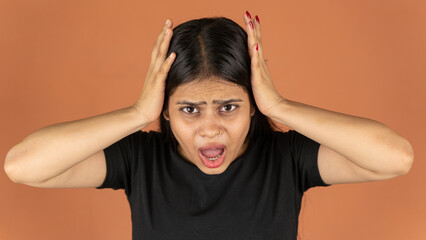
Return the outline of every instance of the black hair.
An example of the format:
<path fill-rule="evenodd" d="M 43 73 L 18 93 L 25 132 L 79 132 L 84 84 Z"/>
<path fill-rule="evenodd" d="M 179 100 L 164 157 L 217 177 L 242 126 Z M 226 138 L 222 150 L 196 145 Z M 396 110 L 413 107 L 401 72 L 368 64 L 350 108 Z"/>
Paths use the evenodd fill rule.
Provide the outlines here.
<path fill-rule="evenodd" d="M 195 80 L 199 80 L 217 77 L 243 87 L 248 94 L 251 107 L 255 108 L 255 112 L 251 119 L 250 128 L 245 141 L 250 141 L 255 137 L 259 137 L 272 132 L 275 126 L 271 120 L 261 113 L 256 105 L 253 94 L 251 84 L 251 61 L 248 50 L 247 34 L 243 28 L 233 21 L 224 17 L 213 17 L 190 20 L 177 26 L 173 29 L 173 34 L 166 57 L 172 52 L 176 52 L 176 58 L 169 71 L 166 79 L 165 94 L 162 112 L 166 111 L 168 107 L 169 98 L 178 86 Z M 176 151 L 178 145 L 177 141 L 172 132 L 169 121 L 168 122 L 161 113 L 160 118 L 160 124 L 161 130 L 166 141 L 170 142 Z"/>

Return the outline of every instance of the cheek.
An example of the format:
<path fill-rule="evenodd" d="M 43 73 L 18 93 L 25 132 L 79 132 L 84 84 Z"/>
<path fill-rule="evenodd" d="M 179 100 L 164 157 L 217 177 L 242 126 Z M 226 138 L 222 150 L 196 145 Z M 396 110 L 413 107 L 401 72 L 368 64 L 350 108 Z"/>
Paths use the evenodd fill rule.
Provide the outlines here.
<path fill-rule="evenodd" d="M 244 117 L 240 117 L 240 118 L 228 122 L 226 128 L 228 133 L 234 138 L 245 138 L 249 130 L 251 121 L 251 118 Z"/>
<path fill-rule="evenodd" d="M 172 117 L 171 119 L 170 117 L 170 123 L 172 131 L 175 137 L 181 146 L 189 146 L 193 144 L 193 137 L 195 133 L 195 129 L 194 124 L 189 123 L 180 118 L 176 117 Z"/>

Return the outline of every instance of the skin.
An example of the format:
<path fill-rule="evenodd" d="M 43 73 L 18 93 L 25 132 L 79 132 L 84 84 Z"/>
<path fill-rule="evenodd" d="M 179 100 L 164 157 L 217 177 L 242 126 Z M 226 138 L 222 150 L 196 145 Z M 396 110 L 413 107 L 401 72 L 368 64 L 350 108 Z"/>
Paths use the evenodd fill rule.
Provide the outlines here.
<path fill-rule="evenodd" d="M 198 80 L 178 86 L 174 93 L 170 97 L 168 110 L 164 113 L 164 117 L 170 121 L 171 129 L 179 144 L 178 150 L 181 156 L 198 167 L 203 172 L 207 174 L 218 174 L 223 173 L 234 160 L 244 153 L 248 143 L 243 143 L 246 137 L 250 126 L 251 117 L 255 111 L 251 108 L 248 95 L 242 87 L 218 78 Z M 208 146 L 210 144 L 224 144 L 226 153 L 224 162 L 218 168 L 208 168 L 201 160 L 198 153 L 200 147 Z M 224 102 L 230 99 L 232 102 Z"/>
<path fill-rule="evenodd" d="M 245 26 L 248 37 L 248 47 L 251 60 L 251 67 L 252 73 L 251 80 L 253 92 L 256 104 L 261 112 L 274 121 L 287 126 L 293 129 L 320 144 L 318 155 L 318 166 L 321 176 L 325 183 L 336 184 L 384 180 L 403 175 L 409 171 L 413 163 L 414 155 L 412 145 L 404 138 L 385 125 L 377 121 L 365 118 L 331 111 L 290 100 L 280 95 L 275 88 L 264 57 L 261 35 L 261 25 L 257 15 L 253 20 L 247 11 L 244 17 Z"/>
<path fill-rule="evenodd" d="M 264 57 L 261 35 L 260 21 L 251 18 L 248 14 L 244 14 L 245 27 L 248 37 L 248 49 L 251 60 L 251 84 L 256 105 L 263 114 L 276 122 L 287 126 L 320 144 L 318 155 L 318 165 L 321 176 L 325 183 L 334 184 L 375 181 L 388 179 L 406 174 L 410 169 L 413 163 L 414 155 L 411 144 L 404 138 L 382 123 L 369 119 L 335 112 L 296 102 L 281 96 L 275 88 Z M 133 106 L 147 125 L 159 117 L 163 102 L 165 81 L 168 71 L 176 56 L 173 52 L 168 58 L 166 54 L 172 34 L 172 22 L 168 21 L 160 34 L 154 47 L 151 63 L 140 99 Z M 199 166 L 199 162 L 195 157 L 194 151 L 201 145 L 209 142 L 204 139 L 201 141 L 196 132 L 203 128 L 197 125 L 202 121 L 191 124 L 195 130 L 186 127 L 186 134 L 177 128 L 190 123 L 174 116 L 170 108 L 170 119 L 172 123 L 172 131 L 177 135 L 182 155 L 190 161 Z M 240 133 L 226 133 L 226 139 L 220 139 L 232 149 L 232 153 L 218 172 L 213 173 L 221 173 L 245 148 L 239 147 L 244 135 Z M 214 107 L 210 104 L 213 99 L 207 98 L 204 113 L 214 118 L 206 121 L 211 126 L 218 129 L 224 126 L 223 119 L 214 114 Z M 203 85 L 199 85 L 198 91 L 202 91 Z M 212 173 L 201 166 L 208 173 Z M 197 92 L 193 91 L 194 97 Z M 236 138 L 239 134 L 240 140 Z M 189 87 L 186 91 L 191 91 Z"/>
<path fill-rule="evenodd" d="M 30 135 L 8 152 L 5 162 L 5 172 L 15 182 L 37 187 L 62 188 L 97 187 L 104 181 L 106 172 L 105 157 L 102 150 L 126 136 L 144 128 L 158 117 L 161 113 L 164 95 L 164 82 L 171 65 L 176 57 L 173 53 L 166 58 L 167 49 L 172 33 L 172 22 L 168 21 L 161 32 L 154 47 L 151 61 L 140 98 L 131 107 L 76 121 L 60 123 L 43 128 Z M 373 120 L 334 112 L 289 100 L 279 95 L 275 89 L 263 56 L 263 49 L 260 38 L 260 23 L 244 15 L 245 26 L 248 36 L 249 53 L 251 57 L 252 85 L 256 104 L 261 112 L 271 119 L 291 128 L 321 144 L 318 154 L 318 165 L 321 176 L 325 183 L 332 184 L 363 182 L 383 180 L 406 174 L 413 163 L 413 149 L 408 141 L 383 124 Z M 180 96 L 189 101 L 206 101 L 206 105 L 200 107 L 200 116 L 187 118 L 171 106 L 169 111 L 172 128 L 180 143 L 180 153 L 207 173 L 212 174 L 223 172 L 236 157 L 244 152 L 242 140 L 247 132 L 248 109 L 246 95 L 240 92 L 237 86 L 230 86 L 221 81 L 204 80 L 194 85 L 181 86 L 172 98 L 172 104 Z M 211 141 L 225 144 L 229 152 L 222 168 L 212 171 L 203 168 L 194 153 L 198 147 Z M 219 111 L 220 107 L 212 104 L 212 100 L 225 99 L 231 96 L 243 99 L 237 115 L 226 117 Z M 214 134 L 218 130 L 222 130 L 223 134 L 219 136 Z M 236 124 L 236 119 L 241 119 L 244 123 Z M 225 92 L 219 94 L 218 88 Z"/>
<path fill-rule="evenodd" d="M 105 178 L 105 162 L 102 150 L 126 136 L 144 128 L 159 117 L 163 106 L 165 81 L 169 70 L 177 56 L 174 52 L 166 56 L 170 40 L 173 34 L 172 21 L 168 19 L 162 29 L 154 45 L 150 64 L 139 99 L 129 107 L 89 118 L 56 124 L 40 129 L 27 137 L 8 152 L 5 162 L 5 171 L 13 181 L 39 187 L 88 187 L 99 186 Z M 382 123 L 369 119 L 330 111 L 290 100 L 280 95 L 275 88 L 264 57 L 259 22 L 244 14 L 245 27 L 248 37 L 248 48 L 251 61 L 251 81 L 255 102 L 260 111 L 269 118 L 294 130 L 319 143 L 318 164 L 320 174 L 325 183 L 334 184 L 376 181 L 388 179 L 408 173 L 413 163 L 414 155 L 412 146 L 407 140 Z M 169 112 L 173 131 L 178 138 L 182 155 L 187 159 L 203 169 L 194 153 L 200 146 L 214 142 L 225 144 L 229 153 L 222 168 L 216 172 L 205 169 L 206 173 L 213 174 L 223 172 L 230 163 L 244 151 L 243 140 L 246 136 L 249 116 L 247 96 L 238 86 L 232 86 L 226 82 L 210 79 L 192 83 L 195 85 L 182 85 L 172 97 L 171 101 L 180 96 L 189 101 L 206 101 L 206 105 L 200 106 L 200 116 L 187 119 L 171 105 Z M 219 111 L 220 107 L 212 104 L 212 100 L 225 100 L 229 97 L 238 97 L 242 99 L 238 114 L 226 117 Z M 220 138 L 210 135 L 217 130 L 224 131 Z M 244 123 L 236 124 L 232 119 L 239 119 Z"/>

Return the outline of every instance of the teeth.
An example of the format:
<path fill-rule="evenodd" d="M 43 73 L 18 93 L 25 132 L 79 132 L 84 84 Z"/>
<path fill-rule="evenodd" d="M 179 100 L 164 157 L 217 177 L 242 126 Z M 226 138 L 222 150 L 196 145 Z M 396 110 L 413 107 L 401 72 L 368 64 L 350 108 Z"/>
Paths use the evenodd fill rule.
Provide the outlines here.
<path fill-rule="evenodd" d="M 217 159 L 221 156 L 221 154 L 215 157 L 211 157 L 213 158 L 206 157 L 208 160 L 213 161 Z"/>

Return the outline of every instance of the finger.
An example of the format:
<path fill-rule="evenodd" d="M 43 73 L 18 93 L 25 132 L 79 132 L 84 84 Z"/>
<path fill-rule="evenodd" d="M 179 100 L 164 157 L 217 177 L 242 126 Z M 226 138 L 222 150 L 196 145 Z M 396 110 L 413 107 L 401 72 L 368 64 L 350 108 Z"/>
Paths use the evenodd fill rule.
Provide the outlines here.
<path fill-rule="evenodd" d="M 246 29 L 248 37 L 248 45 L 251 46 L 256 45 L 254 44 L 259 43 L 258 49 L 260 56 L 264 57 L 263 56 L 263 49 L 261 40 L 260 35 L 260 20 L 258 16 L 257 16 L 253 19 L 252 20 L 250 14 L 247 10 L 244 16 L 244 20 L 246 24 Z M 250 49 L 249 51 L 250 57 L 253 53 Z"/>
<path fill-rule="evenodd" d="M 156 67 L 156 62 L 161 46 L 162 42 L 164 42 L 165 38 L 168 40 L 166 41 L 170 41 L 170 39 L 168 39 L 167 38 L 168 37 L 170 38 L 172 36 L 167 36 L 171 33 L 167 33 L 167 30 L 171 31 L 171 28 L 173 25 L 172 21 L 169 19 L 167 19 L 165 24 L 162 29 L 153 48 L 152 54 L 151 57 L 151 62 L 148 71 L 147 76 L 149 76 L 153 73 L 154 69 L 158 71 L 158 67 Z M 162 59 L 164 60 L 164 55 Z"/>
<path fill-rule="evenodd" d="M 258 42 L 262 42 L 261 37 L 261 31 L 260 20 L 258 16 L 256 15 L 253 21 L 254 25 L 255 32 L 258 40 L 260 41 Z"/>
<path fill-rule="evenodd" d="M 258 67 L 259 63 L 259 57 L 257 49 L 256 51 L 257 44 L 255 44 L 251 47 L 254 54 L 253 54 L 251 59 L 252 67 Z"/>
<path fill-rule="evenodd" d="M 166 33 L 167 29 L 171 28 L 172 24 L 172 23 L 170 19 L 166 19 L 166 21 L 155 43 L 153 47 L 152 55 L 151 58 L 151 62 L 155 60 L 158 53 L 158 49 L 162 42 Z"/>
<path fill-rule="evenodd" d="M 255 38 L 254 27 L 251 17 L 248 11 L 246 11 L 246 13 L 244 15 L 245 26 L 248 37 L 247 41 L 248 43 L 249 49 L 249 53 L 251 57 L 253 53 L 252 49 L 252 46 L 257 42 Z"/>
<path fill-rule="evenodd" d="M 159 83 L 164 83 L 164 82 L 166 79 L 169 71 L 176 57 L 176 55 L 173 51 L 164 61 L 161 65 L 157 74 L 156 79 Z"/>
<path fill-rule="evenodd" d="M 256 14 L 256 17 L 252 19 L 250 14 L 247 10 L 244 18 L 244 22 L 245 20 L 246 25 L 251 27 L 251 28 L 247 30 L 249 30 L 253 31 L 253 36 L 255 37 L 255 41 L 260 41 L 260 37 L 259 33 L 260 33 L 257 27 L 259 25 L 260 21 L 258 16 Z"/>
<path fill-rule="evenodd" d="M 251 48 L 251 52 L 252 50 L 253 54 L 251 58 L 251 63 L 252 75 L 253 79 L 259 79 L 261 76 L 261 70 L 260 61 L 260 57 L 257 50 L 256 49 L 256 44 L 254 44 Z"/>
<path fill-rule="evenodd" d="M 255 40 L 255 42 L 259 44 L 258 47 L 259 54 L 262 58 L 260 59 L 264 59 L 263 56 L 264 56 L 263 47 L 260 30 L 260 20 L 258 16 L 256 15 L 254 19 L 252 20 L 253 26 L 253 30 L 252 30 L 254 34 Z"/>
<path fill-rule="evenodd" d="M 153 69 L 154 73 L 161 65 L 165 60 L 166 56 L 169 46 L 171 38 L 173 34 L 173 30 L 171 29 L 167 29 L 165 33 L 165 35 L 161 43 L 160 44 L 156 58 L 154 61 L 154 65 Z"/>
<path fill-rule="evenodd" d="M 251 59 L 252 65 L 252 72 L 254 73 L 258 72 L 265 73 L 269 73 L 268 66 L 268 60 L 263 58 L 263 56 L 261 56 L 259 51 L 260 49 L 258 45 L 258 50 L 256 50 L 256 45 L 257 45 L 256 43 L 253 47 L 253 50 L 252 50 L 254 53 Z"/>
<path fill-rule="evenodd" d="M 259 55 L 262 60 L 263 62 L 265 58 L 264 59 L 264 55 L 263 46 L 261 42 L 258 42 L 258 51 Z"/>
<path fill-rule="evenodd" d="M 250 21 L 250 19 L 253 26 L 251 29 L 246 29 L 249 31 L 251 30 L 253 32 L 254 40 L 251 44 L 258 43 L 259 43 L 259 50 L 260 56 L 263 56 L 263 46 L 261 37 L 260 18 L 256 15 L 252 20 L 249 16 L 251 15 L 247 12 L 246 16 L 245 17 L 245 21 L 249 24 L 247 25 L 251 26 Z"/>
<path fill-rule="evenodd" d="M 243 18 L 246 25 L 248 24 L 249 20 L 251 20 L 251 16 L 249 12 L 247 11 L 246 11 Z"/>
<path fill-rule="evenodd" d="M 167 29 L 171 28 L 173 24 L 171 20 L 170 19 L 166 19 L 166 21 L 153 47 L 153 49 L 151 58 L 152 62 L 155 58 L 156 60 L 156 56 L 158 53 L 158 49 L 160 45 L 164 38 L 165 34 L 167 30 Z"/>

